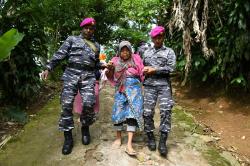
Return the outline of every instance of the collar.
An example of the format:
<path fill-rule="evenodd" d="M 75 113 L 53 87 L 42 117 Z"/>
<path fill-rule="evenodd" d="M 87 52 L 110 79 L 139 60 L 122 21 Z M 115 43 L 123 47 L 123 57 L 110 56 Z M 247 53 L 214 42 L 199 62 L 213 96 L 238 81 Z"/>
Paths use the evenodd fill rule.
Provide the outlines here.
<path fill-rule="evenodd" d="M 152 47 L 153 51 L 156 52 L 163 50 L 166 50 L 166 47 L 163 45 L 162 47 L 157 49 L 154 47 Z"/>
<path fill-rule="evenodd" d="M 91 41 L 95 43 L 96 42 L 94 36 L 89 39 L 85 39 Z M 84 39 L 84 35 L 83 37 L 82 33 L 78 36 L 83 39 Z"/>

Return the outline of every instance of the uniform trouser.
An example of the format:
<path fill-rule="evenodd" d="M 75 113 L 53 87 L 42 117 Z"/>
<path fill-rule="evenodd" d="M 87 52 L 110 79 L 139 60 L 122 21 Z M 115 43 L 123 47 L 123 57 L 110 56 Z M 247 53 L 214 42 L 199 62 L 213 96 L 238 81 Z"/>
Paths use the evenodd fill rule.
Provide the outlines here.
<path fill-rule="evenodd" d="M 173 106 L 174 102 L 172 96 L 171 88 L 167 85 L 163 86 L 151 86 L 145 85 L 144 88 L 144 110 L 143 114 L 144 122 L 144 131 L 147 132 L 151 132 L 155 129 L 154 122 L 155 107 L 156 105 L 157 99 L 159 100 L 160 112 L 160 125 L 159 129 L 161 132 L 165 132 L 169 133 L 171 129 L 171 115 L 172 111 L 171 110 Z"/>
<path fill-rule="evenodd" d="M 81 81 L 81 79 L 78 83 L 74 84 L 73 83 L 69 81 L 65 81 L 64 84 L 61 95 L 61 103 L 62 107 L 61 116 L 59 122 L 59 130 L 66 131 L 72 130 L 74 128 L 73 113 L 72 114 L 74 98 L 78 91 L 78 89 L 80 93 L 83 101 L 83 111 L 80 117 L 80 120 L 82 124 L 82 126 L 88 126 L 94 123 L 95 119 L 94 107 L 95 103 L 95 94 L 94 87 L 95 79 L 92 79 L 88 81 Z"/>

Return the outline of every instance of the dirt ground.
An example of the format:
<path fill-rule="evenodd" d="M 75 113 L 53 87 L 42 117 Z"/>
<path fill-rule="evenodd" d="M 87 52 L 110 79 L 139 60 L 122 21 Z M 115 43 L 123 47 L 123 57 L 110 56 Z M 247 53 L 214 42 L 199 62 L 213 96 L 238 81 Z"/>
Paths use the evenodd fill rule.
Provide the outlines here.
<path fill-rule="evenodd" d="M 245 94 L 234 93 L 229 96 L 226 95 L 217 89 L 216 88 L 196 87 L 180 87 L 179 83 L 175 81 L 174 86 L 174 93 L 177 103 L 190 109 L 188 109 L 195 117 L 198 122 L 207 126 L 213 131 L 220 137 L 219 146 L 235 153 L 243 160 L 250 161 L 250 100 L 250 96 Z"/>

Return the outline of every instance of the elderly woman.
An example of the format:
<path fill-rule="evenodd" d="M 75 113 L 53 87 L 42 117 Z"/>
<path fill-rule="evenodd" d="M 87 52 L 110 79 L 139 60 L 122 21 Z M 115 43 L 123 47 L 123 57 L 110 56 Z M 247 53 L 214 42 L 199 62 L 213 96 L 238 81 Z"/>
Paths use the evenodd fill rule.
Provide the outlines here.
<path fill-rule="evenodd" d="M 114 103 L 112 113 L 112 120 L 114 124 L 116 131 L 116 139 L 113 144 L 113 146 L 120 146 L 122 141 L 121 133 L 123 126 L 123 124 L 127 124 L 127 128 L 128 138 L 127 147 L 125 150 L 126 153 L 130 155 L 136 155 L 136 151 L 133 149 L 132 144 L 133 135 L 136 130 L 136 127 L 142 128 L 143 99 L 142 94 L 141 83 L 143 80 L 143 63 L 139 55 L 135 54 L 132 54 L 132 50 L 131 45 L 128 41 L 122 41 L 119 45 L 118 56 L 111 59 L 107 66 L 108 70 L 107 70 L 106 74 L 108 78 L 115 87 Z"/>

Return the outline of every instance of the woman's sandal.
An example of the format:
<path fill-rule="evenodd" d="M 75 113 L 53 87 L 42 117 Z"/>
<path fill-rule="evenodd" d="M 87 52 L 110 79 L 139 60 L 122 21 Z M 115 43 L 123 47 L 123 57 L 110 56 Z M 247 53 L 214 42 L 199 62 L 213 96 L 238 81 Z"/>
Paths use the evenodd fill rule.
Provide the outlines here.
<path fill-rule="evenodd" d="M 137 154 L 137 152 L 133 150 L 134 151 L 129 151 L 128 148 L 125 148 L 125 152 L 129 155 L 132 156 L 136 156 Z"/>

